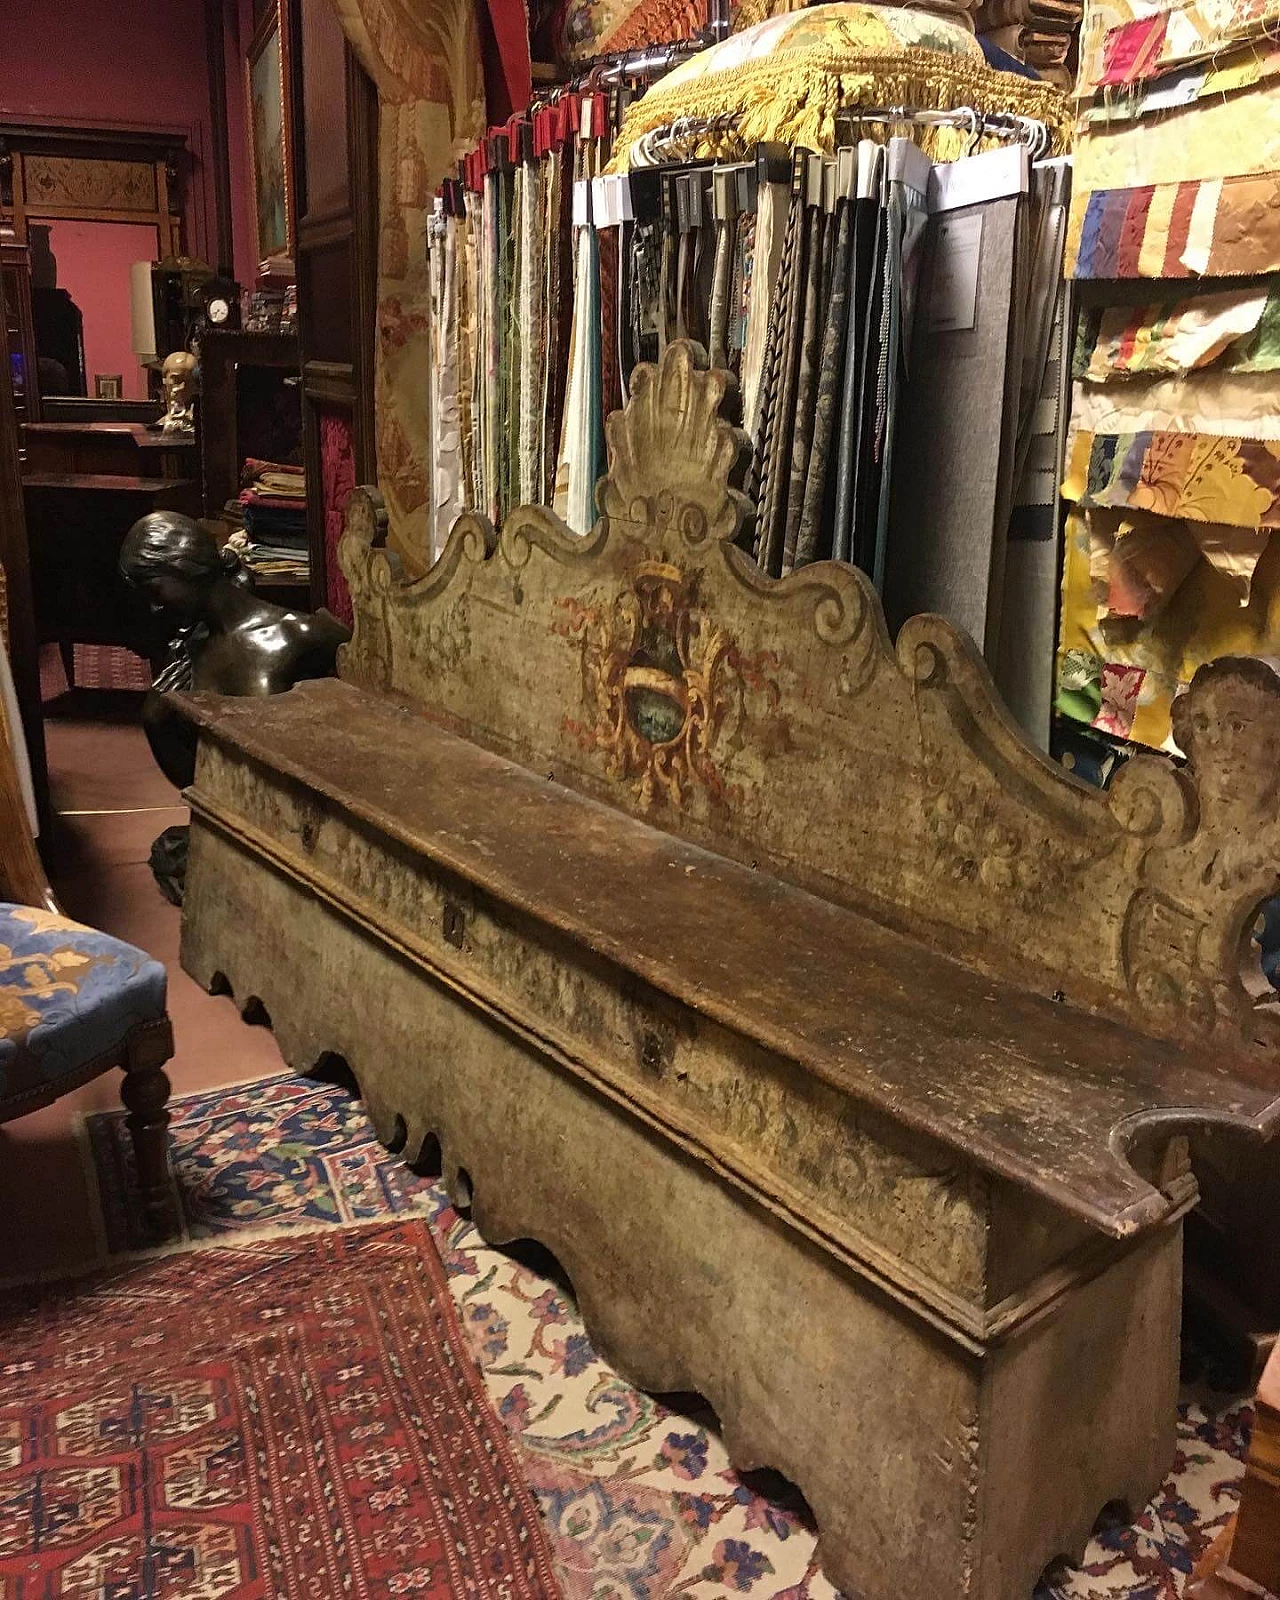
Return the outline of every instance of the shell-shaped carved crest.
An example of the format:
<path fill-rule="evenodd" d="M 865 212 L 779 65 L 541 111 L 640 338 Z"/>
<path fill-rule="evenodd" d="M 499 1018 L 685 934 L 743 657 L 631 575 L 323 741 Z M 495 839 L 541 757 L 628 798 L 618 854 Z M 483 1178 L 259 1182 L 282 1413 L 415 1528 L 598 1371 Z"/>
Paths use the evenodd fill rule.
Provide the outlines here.
<path fill-rule="evenodd" d="M 750 508 L 747 500 L 734 485 L 750 444 L 745 433 L 721 418 L 721 407 L 734 382 L 731 373 L 709 369 L 705 351 L 686 340 L 668 345 L 658 365 L 644 364 L 635 369 L 628 406 L 607 420 L 611 468 L 599 491 L 599 507 L 611 523 L 631 523 L 648 541 L 655 555 L 661 553 L 673 532 L 694 549 L 709 540 L 732 541 Z"/>

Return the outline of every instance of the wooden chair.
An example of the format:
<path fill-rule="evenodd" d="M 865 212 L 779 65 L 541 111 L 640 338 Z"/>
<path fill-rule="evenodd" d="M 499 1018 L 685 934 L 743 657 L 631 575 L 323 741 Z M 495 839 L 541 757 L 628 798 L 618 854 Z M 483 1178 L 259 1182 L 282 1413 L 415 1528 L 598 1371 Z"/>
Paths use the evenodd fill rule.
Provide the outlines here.
<path fill-rule="evenodd" d="M 122 1087 L 148 1229 L 158 1236 L 169 1230 L 173 1212 L 167 1145 L 169 1080 L 163 1069 L 173 1052 L 172 1027 L 166 1011 L 166 974 L 163 966 L 129 944 L 72 921 L 62 914 L 41 866 L 24 804 L 3 708 L 0 701 L 0 1124 L 43 1106 L 102 1073 L 118 1067 L 125 1073 Z"/>
<path fill-rule="evenodd" d="M 1275 1600 L 1280 1596 L 1280 1346 L 1274 1348 L 1255 1395 L 1255 1421 L 1238 1511 L 1198 1564 L 1187 1591 L 1187 1600 Z"/>

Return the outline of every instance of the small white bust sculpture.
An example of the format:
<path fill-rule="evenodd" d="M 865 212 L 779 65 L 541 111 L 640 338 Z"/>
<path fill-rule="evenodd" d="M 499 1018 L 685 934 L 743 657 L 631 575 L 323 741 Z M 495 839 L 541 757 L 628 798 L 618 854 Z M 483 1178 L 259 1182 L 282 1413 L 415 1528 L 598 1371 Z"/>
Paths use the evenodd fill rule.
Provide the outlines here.
<path fill-rule="evenodd" d="M 161 370 L 163 395 L 166 403 L 166 411 L 160 423 L 163 434 L 189 433 L 194 427 L 194 406 L 196 357 L 187 351 L 174 351 L 165 357 Z"/>

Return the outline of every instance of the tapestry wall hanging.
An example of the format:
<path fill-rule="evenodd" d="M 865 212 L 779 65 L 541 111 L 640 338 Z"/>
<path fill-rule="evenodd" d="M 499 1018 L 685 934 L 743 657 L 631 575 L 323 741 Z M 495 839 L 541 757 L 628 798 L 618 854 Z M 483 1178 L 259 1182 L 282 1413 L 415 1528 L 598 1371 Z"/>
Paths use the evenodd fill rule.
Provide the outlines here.
<path fill-rule="evenodd" d="M 375 429 L 379 487 L 389 512 L 390 542 L 411 572 L 422 573 L 430 563 L 430 415 L 422 396 L 422 374 L 429 370 L 430 294 L 426 239 L 433 194 L 451 164 L 476 142 L 485 125 L 483 77 L 474 10 L 465 0 L 333 0 L 345 34 L 375 84 L 379 100 L 379 229 L 375 390 Z"/>

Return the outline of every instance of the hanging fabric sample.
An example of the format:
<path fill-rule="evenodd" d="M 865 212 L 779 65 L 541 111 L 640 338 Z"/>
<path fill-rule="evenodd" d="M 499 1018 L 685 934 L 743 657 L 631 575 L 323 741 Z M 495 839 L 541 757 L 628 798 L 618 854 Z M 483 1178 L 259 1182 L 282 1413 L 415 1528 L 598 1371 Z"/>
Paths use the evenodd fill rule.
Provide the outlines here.
<path fill-rule="evenodd" d="M 460 422 L 457 307 L 457 219 L 440 209 L 433 214 L 431 228 L 435 243 L 429 257 L 433 340 L 429 370 L 432 374 L 431 399 L 433 414 L 431 466 L 433 515 L 430 533 L 430 559 L 439 557 L 454 521 L 466 505 Z"/>
<path fill-rule="evenodd" d="M 794 429 L 794 416 L 809 248 L 814 233 L 808 153 L 798 151 L 794 159 L 787 225 L 775 302 L 770 314 L 771 324 L 761 404 L 760 431 L 756 451 L 757 469 L 749 485 L 758 507 L 756 557 L 763 570 L 773 576 L 781 576 L 784 554 L 787 494 Z"/>
<path fill-rule="evenodd" d="M 908 140 L 897 138 L 890 141 L 886 162 L 884 288 L 870 468 L 875 486 L 875 544 L 869 568 L 876 589 L 884 591 L 899 408 L 906 375 L 914 317 L 920 254 L 928 218 L 927 194 L 931 176 L 930 164 L 919 149 Z M 1017 155 L 1020 147 L 1003 155 Z"/>
<path fill-rule="evenodd" d="M 938 612 L 965 629 L 989 653 L 998 639 L 1006 528 L 999 517 L 1002 487 L 1007 491 L 1015 450 L 1022 328 L 1016 290 L 1015 249 L 1030 176 L 1026 149 L 1016 146 L 936 168 L 918 322 L 903 414 L 885 592 L 886 611 L 892 629 L 919 611 Z"/>
<path fill-rule="evenodd" d="M 627 313 L 630 357 L 627 372 L 639 362 L 657 362 L 664 334 L 662 269 L 663 255 L 663 219 L 661 186 L 658 173 L 634 173 L 629 180 L 630 206 L 632 217 L 628 255 Z"/>
<path fill-rule="evenodd" d="M 770 325 L 778 284 L 789 209 L 791 170 L 790 153 L 784 146 L 766 145 L 757 151 L 755 229 L 751 259 L 750 287 L 741 368 L 741 383 L 743 402 L 743 425 L 754 442 L 758 440 L 761 392 Z"/>
<path fill-rule="evenodd" d="M 1032 217 L 1028 253 L 1034 260 L 1029 296 L 1012 504 L 1008 527 L 999 649 L 991 661 L 993 675 L 1006 703 L 1025 731 L 1043 749 L 1049 749 L 1061 550 L 1059 489 L 1065 457 L 1070 400 L 1070 366 L 1067 336 L 1071 288 L 1062 278 L 1062 253 L 1070 179 L 1070 163 L 1052 160 L 1032 167 Z"/>
<path fill-rule="evenodd" d="M 857 144 L 852 211 L 843 385 L 839 409 L 839 429 L 834 464 L 835 490 L 831 553 L 838 559 L 853 560 L 858 517 L 857 464 L 861 446 L 864 387 L 874 364 L 869 358 L 870 340 L 880 321 L 871 311 L 879 259 L 880 196 L 883 182 L 883 149 L 865 138 Z"/>
<path fill-rule="evenodd" d="M 835 492 L 835 475 L 832 458 L 837 426 L 850 317 L 849 298 L 853 241 L 853 218 L 857 152 L 851 147 L 839 151 L 831 173 L 834 189 L 833 236 L 830 283 L 826 299 L 818 364 L 818 384 L 814 410 L 813 435 L 796 543 L 795 565 L 804 565 L 831 555 Z"/>
<path fill-rule="evenodd" d="M 594 486 L 603 472 L 605 459 L 602 425 L 600 281 L 597 237 L 590 221 L 591 181 L 582 179 L 575 187 L 575 273 L 569 373 L 563 420 L 563 437 L 554 503 L 555 510 L 575 533 L 586 534 L 595 520 Z"/>
<path fill-rule="evenodd" d="M 518 329 L 518 427 L 516 504 L 537 503 L 542 493 L 542 428 L 545 406 L 543 387 L 545 351 L 544 277 L 541 244 L 544 227 L 543 210 L 545 195 L 540 172 L 534 161 L 531 127 L 521 129 L 521 159 L 519 171 L 518 246 L 520 268 L 514 318 Z"/>
<path fill-rule="evenodd" d="M 824 287 L 828 278 L 831 220 L 834 209 L 834 193 L 828 195 L 826 164 L 819 157 L 809 156 L 806 167 L 804 270 L 796 323 L 795 386 L 789 409 L 778 419 L 786 427 L 789 419 L 789 451 L 785 477 L 780 482 L 782 542 L 781 573 L 789 573 L 795 565 L 797 539 L 803 510 L 813 432 L 823 320 Z"/>

